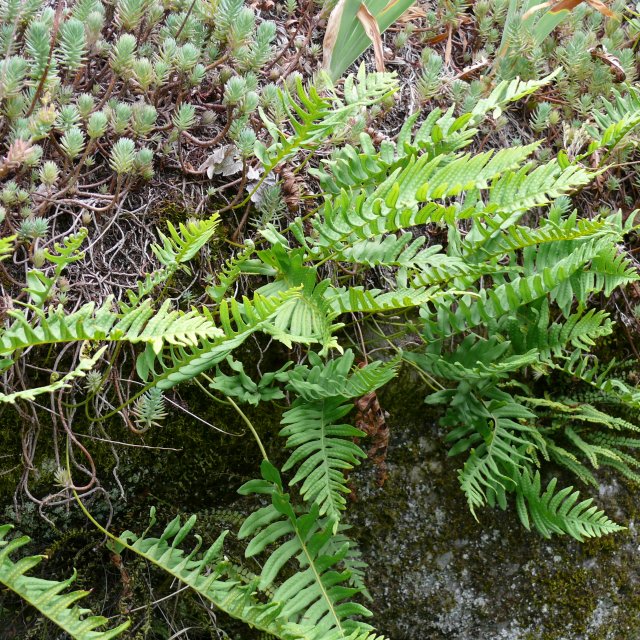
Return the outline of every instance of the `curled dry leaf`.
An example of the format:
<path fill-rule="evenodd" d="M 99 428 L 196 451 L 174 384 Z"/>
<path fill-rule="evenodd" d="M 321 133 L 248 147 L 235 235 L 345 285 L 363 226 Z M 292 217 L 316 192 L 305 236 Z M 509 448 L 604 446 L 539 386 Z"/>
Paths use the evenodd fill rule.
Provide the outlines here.
<path fill-rule="evenodd" d="M 355 400 L 355 404 L 357 411 L 355 419 L 355 426 L 371 438 L 371 445 L 367 453 L 369 457 L 376 466 L 379 486 L 383 485 L 387 477 L 386 459 L 390 433 L 386 419 L 389 415 L 381 408 L 376 392 L 371 392 Z"/>
<path fill-rule="evenodd" d="M 367 35 L 373 43 L 377 72 L 385 72 L 384 59 L 384 55 L 381 35 L 378 23 L 375 17 L 371 13 L 364 3 L 361 3 L 356 15 L 361 23 Z"/>
<path fill-rule="evenodd" d="M 525 20 L 538 11 L 548 8 L 552 14 L 565 10 L 571 11 L 584 2 L 604 15 L 608 17 L 615 17 L 615 13 L 601 0 L 550 0 L 531 7 L 521 18 Z"/>
<path fill-rule="evenodd" d="M 612 73 L 614 74 L 616 82 L 623 82 L 626 80 L 627 76 L 626 72 L 619 59 L 615 56 L 607 51 L 603 45 L 599 45 L 590 49 L 591 56 L 600 60 L 609 67 Z"/>
<path fill-rule="evenodd" d="M 329 72 L 331 67 L 331 60 L 338 37 L 341 25 L 342 16 L 346 4 L 346 0 L 340 0 L 331 12 L 329 16 L 323 41 L 323 56 L 322 69 Z"/>
<path fill-rule="evenodd" d="M 427 12 L 423 7 L 419 6 L 413 6 L 408 9 L 398 18 L 397 22 L 404 24 L 411 22 L 411 21 L 423 18 L 427 16 Z M 389 4 L 385 8 L 382 13 L 388 8 L 390 8 L 394 5 L 396 0 L 394 2 Z"/>

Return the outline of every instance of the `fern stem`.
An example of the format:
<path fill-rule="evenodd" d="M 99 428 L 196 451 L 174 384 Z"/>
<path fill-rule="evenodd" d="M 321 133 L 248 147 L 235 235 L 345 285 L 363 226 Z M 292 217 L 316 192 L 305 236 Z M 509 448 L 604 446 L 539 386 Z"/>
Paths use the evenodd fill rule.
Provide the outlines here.
<path fill-rule="evenodd" d="M 225 396 L 227 401 L 231 404 L 250 430 L 253 436 L 257 443 L 264 460 L 269 460 L 268 456 L 260 438 L 256 430 L 249 419 L 246 415 L 241 409 L 234 401 L 231 397 Z"/>
<path fill-rule="evenodd" d="M 232 398 L 225 395 L 226 401 L 223 401 L 217 398 L 196 379 L 196 382 L 200 388 L 204 391 L 204 393 L 217 402 L 221 402 L 232 406 L 247 426 L 256 441 L 264 460 L 270 461 L 261 440 L 255 428 L 250 420 L 242 410 Z M 213 382 L 206 374 L 202 374 L 208 381 Z"/>

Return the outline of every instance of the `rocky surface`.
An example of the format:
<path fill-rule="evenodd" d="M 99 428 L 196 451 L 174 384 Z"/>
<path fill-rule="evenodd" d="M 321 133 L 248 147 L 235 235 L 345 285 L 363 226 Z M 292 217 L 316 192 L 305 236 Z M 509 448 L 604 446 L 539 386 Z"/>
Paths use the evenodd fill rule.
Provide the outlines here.
<path fill-rule="evenodd" d="M 461 460 L 447 459 L 440 432 L 418 401 L 412 411 L 399 404 L 390 419 L 392 437 L 388 458 L 389 477 L 383 488 L 377 488 L 374 469 L 365 466 L 354 477 L 358 500 L 350 511 L 369 566 L 368 579 L 377 628 L 395 640 L 631 640 L 640 638 L 640 595 L 637 588 L 640 571 L 640 536 L 635 524 L 637 498 L 632 488 L 615 479 L 604 479 L 597 501 L 614 520 L 629 527 L 625 532 L 581 544 L 565 537 L 546 540 L 522 527 L 515 512 L 485 509 L 473 517 L 458 486 L 456 472 Z"/>

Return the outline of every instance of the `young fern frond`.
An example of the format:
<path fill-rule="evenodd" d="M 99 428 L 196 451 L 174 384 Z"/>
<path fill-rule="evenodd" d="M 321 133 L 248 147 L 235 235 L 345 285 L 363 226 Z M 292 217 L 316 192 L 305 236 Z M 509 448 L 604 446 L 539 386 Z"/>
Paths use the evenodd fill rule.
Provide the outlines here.
<path fill-rule="evenodd" d="M 591 131 L 595 139 L 589 146 L 587 152 L 580 157 L 585 157 L 604 147 L 610 152 L 622 142 L 640 126 L 640 93 L 636 87 L 630 85 L 625 88 L 625 96 L 617 90 L 613 90 L 613 100 L 602 99 L 605 112 L 594 110 L 594 117 L 598 126 Z"/>
<path fill-rule="evenodd" d="M 0 393 L 0 403 L 8 403 L 13 404 L 18 400 L 25 400 L 29 401 L 34 400 L 36 396 L 48 393 L 53 393 L 62 389 L 69 388 L 74 380 L 84 377 L 91 371 L 103 354 L 107 347 L 102 347 L 91 357 L 82 357 L 77 365 L 74 369 L 63 376 L 47 385 L 39 387 L 22 390 L 7 394 Z M 5 361 L 0 361 L 3 367 L 9 364 Z"/>
<path fill-rule="evenodd" d="M 13 252 L 14 248 L 14 244 L 16 239 L 15 235 L 0 238 L 0 261 L 5 260 L 10 257 Z"/>
<path fill-rule="evenodd" d="M 76 578 L 76 574 L 63 581 L 46 580 L 29 576 L 27 572 L 37 566 L 47 556 L 26 556 L 17 561 L 13 561 L 10 556 L 31 541 L 27 535 L 7 541 L 7 536 L 12 529 L 12 525 L 0 525 L 0 583 L 15 593 L 66 632 L 75 640 L 110 640 L 119 636 L 130 626 L 130 620 L 104 632 L 96 630 L 108 623 L 107 618 L 90 614 L 90 610 L 78 605 L 78 601 L 90 593 L 87 591 L 66 591 Z"/>
<path fill-rule="evenodd" d="M 190 220 L 186 223 L 180 223 L 177 229 L 171 222 L 167 223 L 169 235 L 159 232 L 162 245 L 154 244 L 151 248 L 158 259 L 167 269 L 174 271 L 179 267 L 185 268 L 185 264 L 194 258 L 197 253 L 211 238 L 215 234 L 219 221 L 219 216 L 215 214 L 205 220 Z"/>
<path fill-rule="evenodd" d="M 355 93 L 356 101 L 343 103 L 334 98 L 320 96 L 313 85 L 308 90 L 304 88 L 300 79 L 296 79 L 296 96 L 279 90 L 278 98 L 293 130 L 293 135 L 287 136 L 260 108 L 260 116 L 274 141 L 269 147 L 258 141 L 254 152 L 268 173 L 279 164 L 292 157 L 301 150 L 315 147 L 346 122 L 350 116 L 360 108 L 377 102 L 384 96 L 393 92 L 395 80 L 391 74 L 381 74 L 375 82 L 369 81 L 363 67 L 358 75 L 357 86 L 353 85 L 347 95 L 353 98 Z"/>

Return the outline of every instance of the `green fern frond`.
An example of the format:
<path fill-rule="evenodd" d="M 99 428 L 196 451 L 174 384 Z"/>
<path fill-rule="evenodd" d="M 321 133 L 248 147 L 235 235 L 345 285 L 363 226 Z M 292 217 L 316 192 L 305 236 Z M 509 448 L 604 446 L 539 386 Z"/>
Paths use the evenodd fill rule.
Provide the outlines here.
<path fill-rule="evenodd" d="M 330 349 L 339 346 L 332 334 L 343 325 L 333 323 L 337 314 L 333 314 L 328 299 L 331 284 L 328 279 L 317 283 L 317 268 L 305 266 L 305 255 L 303 249 L 291 249 L 276 241 L 270 249 L 259 251 L 258 255 L 265 266 L 272 268 L 273 281 L 257 290 L 261 295 L 270 296 L 293 289 L 299 289 L 299 295 L 286 301 L 278 310 L 272 319 L 273 335 L 289 346 L 293 341 L 306 344 L 322 344 L 322 355 L 326 354 Z"/>
<path fill-rule="evenodd" d="M 168 524 L 159 538 L 147 536 L 146 532 L 139 537 L 127 530 L 110 544 L 116 553 L 121 553 L 125 548 L 147 560 L 192 589 L 225 613 L 259 630 L 284 640 L 315 640 L 314 634 L 291 623 L 282 613 L 283 605 L 270 598 L 264 604 L 256 594 L 256 580 L 247 584 L 237 580 L 238 570 L 222 556 L 223 541 L 228 532 L 223 532 L 211 546 L 201 554 L 202 537 L 196 535 L 196 545 L 189 553 L 179 547 L 196 525 L 196 516 L 192 516 L 183 524 L 178 516 Z M 155 523 L 155 509 L 152 509 L 148 531 Z"/>
<path fill-rule="evenodd" d="M 320 400 L 333 397 L 353 398 L 362 396 L 382 386 L 391 380 L 396 374 L 395 370 L 398 361 L 394 360 L 384 363 L 380 361 L 373 362 L 365 367 L 358 367 L 352 370 L 355 357 L 353 351 L 349 349 L 342 356 L 325 362 L 315 353 L 309 352 L 308 356 L 311 367 L 301 364 L 288 373 L 288 386 L 299 396 L 309 401 Z"/>
<path fill-rule="evenodd" d="M 439 344 L 434 343 L 423 353 L 405 353 L 404 358 L 419 365 L 422 369 L 437 377 L 456 381 L 498 379 L 504 378 L 510 374 L 532 364 L 538 360 L 538 352 L 533 348 L 526 352 L 514 354 L 509 353 L 511 345 L 508 341 L 501 341 L 495 338 L 484 339 L 472 334 L 465 337 L 458 347 L 451 353 L 442 354 Z"/>
<path fill-rule="evenodd" d="M 546 204 L 563 195 L 570 193 L 587 184 L 592 180 L 593 174 L 576 163 L 564 168 L 555 160 L 536 168 L 524 167 L 516 172 L 508 172 L 491 185 L 490 196 L 487 206 L 488 211 L 514 212 Z"/>
<path fill-rule="evenodd" d="M 66 632 L 75 640 L 110 640 L 119 636 L 131 625 L 129 620 L 114 628 L 104 631 L 95 631 L 109 622 L 106 617 L 91 615 L 91 611 L 76 604 L 79 600 L 88 595 L 88 591 L 75 591 L 63 593 L 75 580 L 76 574 L 64 581 L 47 580 L 26 575 L 28 571 L 38 565 L 47 556 L 26 556 L 15 562 L 11 560 L 10 555 L 31 541 L 27 536 L 6 540 L 7 535 L 12 529 L 12 525 L 1 525 L 0 530 L 0 583 L 15 593 Z"/>
<path fill-rule="evenodd" d="M 309 170 L 311 174 L 318 178 L 324 191 L 337 195 L 344 189 L 378 184 L 385 175 L 408 157 L 423 152 L 427 160 L 453 153 L 469 144 L 478 131 L 475 127 L 493 110 L 495 116 L 507 105 L 531 94 L 552 80 L 551 76 L 541 81 L 524 82 L 519 80 L 500 83 L 487 98 L 479 101 L 472 113 L 465 114 L 459 117 L 454 116 L 454 106 L 444 113 L 436 108 L 428 114 L 414 136 L 412 132 L 420 113 L 408 117 L 398 135 L 396 146 L 389 142 L 382 142 L 379 152 L 375 148 L 371 139 L 367 134 L 360 134 L 360 151 L 349 144 L 334 153 L 331 159 L 323 161 L 321 168 Z"/>
<path fill-rule="evenodd" d="M 320 514 L 329 516 L 337 524 L 341 511 L 345 510 L 346 502 L 344 495 L 350 492 L 346 485 L 345 472 L 357 465 L 367 455 L 351 439 L 365 436 L 363 432 L 340 421 L 353 410 L 353 403 L 345 403 L 344 398 L 339 397 L 310 402 L 303 399 L 296 399 L 291 408 L 283 415 L 280 435 L 287 438 L 286 447 L 295 449 L 283 467 L 283 472 L 300 465 L 298 471 L 290 481 L 291 485 L 301 483 L 300 493 L 305 500 L 318 503 Z"/>
<path fill-rule="evenodd" d="M 419 180 L 421 184 L 420 188 L 416 191 L 415 198 L 418 202 L 449 198 L 472 189 L 487 189 L 492 181 L 518 167 L 539 147 L 539 142 L 525 146 L 508 148 L 476 154 L 466 154 L 455 158 L 431 172 L 425 172 L 420 175 Z M 405 204 L 409 205 L 413 203 L 409 199 Z M 399 201 L 404 203 L 401 197 Z"/>
<path fill-rule="evenodd" d="M 341 524 L 338 528 L 338 532 L 329 540 L 328 545 L 331 549 L 327 551 L 330 554 L 342 548 L 347 544 L 348 548 L 347 553 L 343 559 L 343 564 L 350 573 L 349 584 L 357 589 L 368 601 L 374 601 L 366 586 L 365 581 L 365 571 L 368 565 L 362 558 L 362 553 L 353 539 L 344 532 L 351 528 L 347 525 Z"/>
<path fill-rule="evenodd" d="M 185 268 L 185 263 L 194 258 L 197 253 L 214 235 L 219 223 L 219 217 L 216 213 L 204 220 L 190 220 L 186 223 L 180 223 L 177 229 L 171 222 L 167 223 L 169 235 L 159 232 L 162 245 L 155 244 L 150 247 L 158 259 L 167 269 L 174 270 L 180 267 Z"/>
<path fill-rule="evenodd" d="M 13 252 L 14 248 L 14 244 L 16 237 L 14 234 L 13 236 L 9 236 L 0 238 L 0 262 L 10 257 Z"/>
<path fill-rule="evenodd" d="M 402 267 L 409 269 L 418 268 L 428 263 L 430 258 L 441 250 L 440 246 L 429 247 L 421 250 L 427 239 L 423 236 L 414 239 L 412 233 L 402 233 L 397 236 L 393 235 L 384 236 L 380 235 L 372 238 L 359 240 L 338 251 L 337 259 L 342 262 L 347 262 L 361 264 L 371 267 L 379 266 Z"/>
<path fill-rule="evenodd" d="M 585 311 L 579 310 L 569 316 L 562 322 L 554 322 L 550 324 L 549 306 L 546 299 L 539 309 L 530 306 L 526 311 L 529 319 L 526 324 L 516 319 L 507 323 L 505 329 L 513 347 L 519 354 L 535 349 L 538 353 L 541 360 L 548 361 L 552 356 L 559 357 L 565 355 L 568 351 L 573 352 L 573 348 L 588 352 L 596 343 L 597 339 L 611 334 L 613 330 L 613 323 L 605 311 L 592 309 Z"/>
<path fill-rule="evenodd" d="M 600 253 L 604 245 L 610 240 L 606 237 L 587 240 L 569 254 L 554 263 L 550 261 L 540 272 L 527 276 L 518 276 L 503 284 L 490 288 L 481 289 L 472 295 L 466 295 L 456 299 L 457 307 L 451 311 L 452 301 L 436 302 L 437 319 L 430 319 L 430 314 L 423 312 L 427 320 L 425 327 L 426 333 L 431 339 L 440 339 L 453 334 L 463 332 L 490 320 L 507 315 L 521 307 L 549 295 L 558 287 L 567 283 L 572 275 Z"/>
<path fill-rule="evenodd" d="M 7 394 L 0 393 L 0 403 L 8 403 L 13 404 L 18 400 L 34 400 L 36 396 L 48 393 L 52 393 L 61 389 L 69 388 L 74 380 L 84 377 L 91 371 L 103 354 L 107 347 L 102 347 L 91 357 L 82 357 L 77 365 L 74 369 L 58 379 L 53 381 L 48 385 L 35 388 L 31 388 Z"/>
<path fill-rule="evenodd" d="M 607 246 L 603 247 L 602 251 L 592 259 L 589 269 L 580 275 L 580 286 L 574 286 L 575 291 L 583 292 L 578 301 L 584 302 L 589 294 L 598 291 L 603 291 L 608 298 L 613 290 L 633 282 L 640 280 L 640 273 L 632 262 L 619 247 L 611 243 Z"/>
<path fill-rule="evenodd" d="M 339 251 L 343 249 L 343 243 L 351 239 L 365 239 L 445 219 L 453 219 L 458 211 L 455 206 L 444 206 L 437 203 L 430 203 L 419 209 L 408 208 L 399 210 L 394 207 L 395 200 L 398 196 L 398 188 L 394 188 L 395 181 L 385 181 L 374 193 L 367 197 L 360 195 L 354 199 L 351 194 L 344 192 L 330 202 L 325 203 L 321 218 L 314 220 L 314 229 L 318 233 L 313 243 L 327 251 Z"/>
<path fill-rule="evenodd" d="M 315 503 L 309 512 L 298 516 L 291 505 L 289 495 L 284 492 L 281 478 L 276 468 L 265 460 L 261 466 L 263 480 L 248 481 L 240 490 L 241 494 L 259 493 L 270 495 L 272 503 L 251 514 L 243 524 L 238 535 L 239 539 L 250 538 L 245 554 L 249 558 L 265 551 L 268 545 L 277 543 L 277 547 L 264 562 L 258 587 L 264 589 L 274 584 L 286 563 L 296 558 L 301 569 L 276 587 L 273 600 L 284 603 L 282 615 L 307 629 L 313 629 L 318 640 L 326 638 L 341 640 L 364 637 L 372 630 L 369 626 L 357 621 L 352 617 L 372 615 L 365 607 L 350 600 L 359 590 L 345 585 L 350 576 L 349 572 L 338 567 L 348 552 L 348 543 L 331 555 L 323 555 L 327 542 L 333 536 L 334 522 L 320 520 L 318 507 Z"/>
<path fill-rule="evenodd" d="M 579 541 L 592 537 L 596 537 L 620 531 L 625 529 L 609 519 L 603 511 L 592 505 L 593 499 L 579 501 L 579 492 L 573 490 L 573 486 L 556 491 L 557 480 L 552 478 L 543 493 L 539 471 L 533 475 L 526 470 L 521 473 L 516 472 L 514 477 L 516 481 L 516 501 L 518 514 L 525 528 L 530 529 L 530 521 L 544 537 L 549 538 L 553 534 L 567 534 Z"/>
<path fill-rule="evenodd" d="M 318 504 L 320 515 L 327 515 L 334 523 L 334 531 L 346 504 L 345 494 L 349 493 L 344 473 L 360 463 L 359 458 L 366 457 L 362 449 L 351 440 L 365 435 L 359 430 L 340 421 L 353 410 L 353 404 L 347 399 L 364 396 L 388 382 L 395 374 L 395 362 L 384 364 L 376 362 L 349 373 L 354 357 L 352 351 L 347 351 L 344 355 L 324 365 L 314 357 L 310 358 L 314 365 L 311 369 L 305 366 L 296 367 L 289 375 L 288 389 L 298 395 L 290 409 L 283 414 L 280 435 L 287 438 L 286 447 L 294 450 L 283 467 L 283 472 L 298 466 L 296 474 L 290 481 L 290 485 L 301 483 L 300 493 L 306 501 Z"/>
<path fill-rule="evenodd" d="M 414 288 L 408 288 L 386 291 L 355 286 L 347 288 L 330 288 L 325 295 L 333 314 L 353 313 L 357 312 L 368 313 L 378 313 L 418 307 L 429 301 L 433 300 L 442 293 L 435 288 L 429 288 L 418 286 Z"/>
<path fill-rule="evenodd" d="M 479 100 L 472 112 L 472 122 L 476 123 L 482 120 L 490 111 L 495 119 L 501 114 L 503 109 L 508 103 L 517 101 L 536 92 L 540 88 L 548 84 L 561 72 L 558 70 L 542 79 L 525 81 L 518 78 L 511 80 L 506 80 L 498 83 L 487 98 Z"/>
<path fill-rule="evenodd" d="M 242 274 L 259 275 L 275 275 L 275 270 L 261 261 L 252 258 L 255 252 L 255 247 L 248 247 L 226 261 L 216 274 L 216 277 L 219 284 L 212 284 L 207 289 L 207 293 L 216 303 L 220 303 L 230 289 L 237 281 Z"/>
<path fill-rule="evenodd" d="M 266 174 L 275 167 L 293 156 L 302 149 L 312 148 L 331 135 L 335 129 L 343 125 L 357 109 L 377 102 L 394 90 L 395 82 L 394 75 L 384 74 L 375 82 L 369 81 L 363 67 L 358 74 L 359 89 L 355 87 L 349 92 L 353 98 L 353 91 L 357 92 L 357 101 L 341 104 L 338 100 L 321 96 L 312 85 L 307 91 L 298 77 L 296 81 L 296 96 L 287 92 L 279 91 L 280 106 L 287 115 L 289 124 L 293 130 L 293 135 L 288 136 L 260 109 L 261 118 L 274 141 L 269 147 L 260 142 L 256 143 L 255 154 L 262 163 Z"/>
<path fill-rule="evenodd" d="M 170 275 L 170 270 L 166 269 L 159 269 L 149 274 L 146 274 L 144 278 L 136 283 L 136 289 L 131 289 L 127 290 L 127 301 L 120 300 L 119 305 L 122 313 L 126 313 L 130 311 L 141 304 L 147 296 L 151 294 L 155 288 L 160 286 L 166 283 L 167 279 Z"/>
<path fill-rule="evenodd" d="M 465 239 L 464 250 L 466 259 L 474 261 L 489 260 L 501 257 L 505 255 L 543 244 L 578 240 L 596 236 L 601 232 L 607 232 L 608 228 L 607 222 L 603 219 L 592 220 L 583 218 L 578 219 L 574 214 L 560 224 L 552 224 L 543 222 L 539 228 L 531 228 L 526 226 L 510 225 L 505 229 L 504 224 L 506 216 L 501 213 L 493 217 L 486 216 L 481 219 L 475 219 L 473 228 Z"/>
<path fill-rule="evenodd" d="M 252 334 L 258 331 L 265 331 L 285 341 L 291 338 L 286 334 L 280 337 L 270 322 L 283 304 L 291 298 L 300 294 L 296 289 L 268 298 L 255 293 L 253 299 L 244 298 L 242 303 L 224 300 L 219 307 L 220 327 L 225 334 L 217 338 L 200 340 L 197 346 L 171 345 L 167 353 L 156 353 L 149 344 L 136 361 L 136 370 L 143 381 L 153 381 L 153 385 L 165 390 L 190 379 L 210 369 L 223 360 Z M 211 324 L 213 318 L 207 318 Z"/>
<path fill-rule="evenodd" d="M 222 334 L 211 320 L 194 311 L 186 313 L 169 309 L 170 301 L 166 301 L 158 311 L 153 311 L 151 299 L 123 314 L 112 312 L 112 299 L 110 298 L 97 310 L 94 303 L 88 303 L 72 314 L 66 314 L 61 307 L 48 313 L 33 307 L 34 320 L 27 317 L 24 311 L 14 310 L 8 313 L 15 320 L 0 336 L 0 354 L 6 354 L 29 347 L 84 341 L 101 342 L 128 342 L 134 344 L 147 344 L 153 353 L 158 353 L 164 344 L 191 346 L 201 339 L 213 338 Z"/>
<path fill-rule="evenodd" d="M 506 493 L 514 491 L 513 471 L 530 460 L 530 454 L 525 453 L 526 449 L 537 446 L 534 428 L 520 421 L 535 418 L 534 414 L 528 411 L 521 405 L 513 403 L 500 406 L 493 403 L 486 407 L 489 419 L 487 427 L 482 435 L 484 441 L 472 450 L 470 455 L 459 473 L 460 486 L 465 494 L 471 511 L 475 515 L 476 508 L 496 502 L 504 509 L 506 505 Z M 452 449 L 452 453 L 457 453 L 461 446 Z"/>

